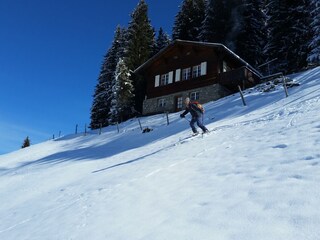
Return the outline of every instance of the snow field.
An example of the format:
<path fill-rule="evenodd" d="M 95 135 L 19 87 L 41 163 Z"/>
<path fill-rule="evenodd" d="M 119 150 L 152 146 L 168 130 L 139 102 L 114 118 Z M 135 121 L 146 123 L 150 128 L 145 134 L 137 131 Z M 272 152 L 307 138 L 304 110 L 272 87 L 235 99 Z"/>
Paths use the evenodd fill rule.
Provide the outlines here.
<path fill-rule="evenodd" d="M 318 239 L 320 235 L 320 185 L 320 114 L 320 67 L 290 77 L 301 86 L 289 89 L 290 97 L 286 98 L 280 86 L 273 92 L 261 93 L 253 89 L 245 91 L 248 106 L 243 108 L 239 94 L 204 105 L 206 109 L 205 123 L 212 132 L 204 137 L 198 136 L 183 142 L 179 141 L 191 133 L 187 122 L 176 113 L 170 115 L 170 125 L 166 127 L 165 116 L 157 115 L 140 119 L 143 125 L 153 128 L 153 132 L 142 134 L 135 119 L 122 124 L 120 134 L 112 127 L 106 128 L 101 136 L 92 131 L 88 136 L 72 135 L 0 156 L 0 239 L 12 240 L 33 239 L 37 240 L 76 239 L 109 239 L 116 240 L 125 239 L 158 240 L 171 239 L 180 240 L 193 239 L 236 240 L 259 239 Z"/>

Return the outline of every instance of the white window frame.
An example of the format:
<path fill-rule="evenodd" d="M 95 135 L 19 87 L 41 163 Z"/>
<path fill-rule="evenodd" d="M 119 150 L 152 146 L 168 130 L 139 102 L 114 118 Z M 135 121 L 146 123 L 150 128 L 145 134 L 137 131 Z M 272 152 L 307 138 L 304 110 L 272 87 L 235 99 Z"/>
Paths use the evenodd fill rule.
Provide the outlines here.
<path fill-rule="evenodd" d="M 177 107 L 176 105 L 177 109 L 182 109 L 183 107 L 183 97 L 178 97 L 177 100 Z"/>
<path fill-rule="evenodd" d="M 198 92 L 191 92 L 190 95 L 190 100 L 193 101 L 201 99 L 200 98 L 200 92 L 196 91 Z"/>
<path fill-rule="evenodd" d="M 182 69 L 182 80 L 187 80 L 191 79 L 191 67 L 187 68 Z"/>
<path fill-rule="evenodd" d="M 160 86 L 168 85 L 169 83 L 169 73 L 165 73 L 167 74 L 162 74 L 160 78 Z"/>
<path fill-rule="evenodd" d="M 164 98 L 160 98 L 162 99 L 158 99 L 158 107 L 163 108 L 166 106 L 166 99 Z"/>
<path fill-rule="evenodd" d="M 198 65 L 194 66 L 193 65 L 192 72 L 192 78 L 196 78 L 201 76 L 201 64 Z"/>

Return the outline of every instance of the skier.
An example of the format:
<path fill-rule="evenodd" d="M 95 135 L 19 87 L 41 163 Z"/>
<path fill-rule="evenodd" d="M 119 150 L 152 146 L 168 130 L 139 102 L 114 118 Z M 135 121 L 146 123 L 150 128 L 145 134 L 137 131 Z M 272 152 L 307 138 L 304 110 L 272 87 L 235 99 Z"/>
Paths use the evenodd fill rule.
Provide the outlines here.
<path fill-rule="evenodd" d="M 203 108 L 199 106 L 198 102 L 192 102 L 191 103 L 190 98 L 187 97 L 185 100 L 186 110 L 181 114 L 180 115 L 181 118 L 184 118 L 186 114 L 190 112 L 192 118 L 190 122 L 190 125 L 193 132 L 193 135 L 197 135 L 198 133 L 198 132 L 194 125 L 195 125 L 196 122 L 198 126 L 202 129 L 203 133 L 206 133 L 210 131 L 203 125 Z"/>

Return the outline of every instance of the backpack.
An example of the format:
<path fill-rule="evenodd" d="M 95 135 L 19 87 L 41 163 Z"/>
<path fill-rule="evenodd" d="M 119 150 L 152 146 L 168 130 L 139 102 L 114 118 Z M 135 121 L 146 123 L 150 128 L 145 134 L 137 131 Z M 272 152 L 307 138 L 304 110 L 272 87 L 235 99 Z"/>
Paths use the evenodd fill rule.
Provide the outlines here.
<path fill-rule="evenodd" d="M 195 101 L 191 103 L 194 104 L 201 113 L 204 113 L 205 111 L 205 110 L 201 104 L 199 102 Z"/>

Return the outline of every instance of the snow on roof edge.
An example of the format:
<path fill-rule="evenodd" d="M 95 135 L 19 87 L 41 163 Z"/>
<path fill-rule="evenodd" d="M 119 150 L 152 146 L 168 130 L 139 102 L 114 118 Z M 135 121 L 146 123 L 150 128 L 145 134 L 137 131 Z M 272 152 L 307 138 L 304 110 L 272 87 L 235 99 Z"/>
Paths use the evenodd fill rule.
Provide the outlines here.
<path fill-rule="evenodd" d="M 234 52 L 224 45 L 220 43 L 205 42 L 193 41 L 187 40 L 183 40 L 177 39 L 169 44 L 169 45 L 162 49 L 155 55 L 149 59 L 148 60 L 133 71 L 135 73 L 139 72 L 142 69 L 149 64 L 155 59 L 161 55 L 166 51 L 177 43 L 186 43 L 198 45 L 208 46 L 217 47 L 221 47 L 229 53 L 235 57 L 253 71 L 260 77 L 264 76 L 257 70 L 247 62 Z"/>

